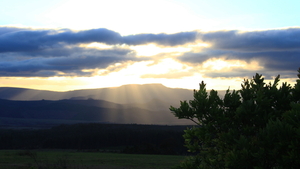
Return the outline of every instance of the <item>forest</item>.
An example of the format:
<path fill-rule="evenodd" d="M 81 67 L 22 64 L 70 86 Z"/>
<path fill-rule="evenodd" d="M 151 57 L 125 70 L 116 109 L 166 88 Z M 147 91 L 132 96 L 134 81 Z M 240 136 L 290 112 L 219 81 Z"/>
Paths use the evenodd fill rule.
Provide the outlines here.
<path fill-rule="evenodd" d="M 0 149 L 75 149 L 79 151 L 100 151 L 117 152 L 135 154 L 161 154 L 176 155 L 187 154 L 187 150 L 184 146 L 184 140 L 182 136 L 185 129 L 192 126 L 178 126 L 156 125 L 123 124 L 111 124 L 89 123 L 80 123 L 82 124 L 61 125 L 53 127 L 49 129 L 0 129 Z"/>

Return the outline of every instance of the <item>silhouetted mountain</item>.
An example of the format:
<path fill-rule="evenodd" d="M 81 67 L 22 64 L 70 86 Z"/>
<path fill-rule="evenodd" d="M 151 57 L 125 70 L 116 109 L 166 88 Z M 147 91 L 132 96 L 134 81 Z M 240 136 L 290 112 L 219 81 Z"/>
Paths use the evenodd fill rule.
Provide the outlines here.
<path fill-rule="evenodd" d="M 156 98 L 158 99 L 153 99 L 147 102 L 143 103 L 133 103 L 124 105 L 124 106 L 131 107 L 138 107 L 150 110 L 157 111 L 168 111 L 171 104 L 173 106 L 176 105 L 178 106 L 180 101 L 178 99 L 177 103 L 172 104 L 173 103 L 171 103 L 167 100 L 163 100 Z"/>
<path fill-rule="evenodd" d="M 16 100 L 43 100 L 41 99 L 50 100 L 59 100 L 63 98 L 64 92 L 57 92 L 53 91 L 39 90 L 22 88 L 4 87 L 0 87 L 0 97 L 1 99 Z"/>
<path fill-rule="evenodd" d="M 160 84 L 146 84 L 144 85 L 125 85 L 120 87 L 78 90 L 63 92 L 58 92 L 20 88 L 0 87 L 0 98 L 5 99 L 0 101 L 0 121 L 2 125 L 11 123 L 15 124 L 20 123 L 28 124 L 28 122 L 33 123 L 47 123 L 52 124 L 63 123 L 84 122 L 89 121 L 105 123 L 126 123 L 149 124 L 192 124 L 186 120 L 178 120 L 169 110 L 170 105 L 175 106 L 179 106 L 180 100 L 188 100 L 193 99 L 193 90 L 168 88 Z M 224 91 L 220 91 L 220 95 L 224 95 Z"/>
<path fill-rule="evenodd" d="M 47 124 L 51 126 L 63 123 L 93 122 L 102 123 L 114 123 L 133 124 L 131 123 L 140 124 L 168 124 L 172 125 L 179 124 L 190 124 L 189 122 L 175 118 L 169 111 L 152 111 L 135 107 L 127 107 L 122 105 L 100 100 L 67 100 L 51 101 L 47 100 L 35 101 L 13 101 L 0 99 L 0 106 L 1 107 L 0 116 L 1 126 L 38 126 Z"/>
<path fill-rule="evenodd" d="M 111 108 L 122 109 L 130 107 L 137 107 L 135 106 L 128 106 L 120 104 L 107 101 L 103 100 L 99 100 L 89 99 L 85 100 L 71 99 L 63 99 L 65 100 L 61 100 L 59 101 L 69 103 L 82 105 L 89 106 L 93 106 L 105 108 Z"/>
<path fill-rule="evenodd" d="M 144 103 L 149 102 L 154 99 L 158 99 L 163 101 L 169 104 L 179 103 L 179 100 L 188 100 L 193 98 L 193 91 L 185 89 L 178 89 L 168 88 L 160 84 L 147 84 L 143 85 L 126 85 L 118 87 L 110 88 L 89 89 L 69 91 L 65 92 L 57 92 L 41 90 L 18 88 L 0 87 L 0 98 L 4 99 L 13 100 L 43 100 L 41 99 L 50 100 L 55 100 L 70 99 L 74 100 L 78 99 L 82 100 L 90 98 L 97 100 L 104 100 L 116 103 L 124 104 L 139 103 Z"/>

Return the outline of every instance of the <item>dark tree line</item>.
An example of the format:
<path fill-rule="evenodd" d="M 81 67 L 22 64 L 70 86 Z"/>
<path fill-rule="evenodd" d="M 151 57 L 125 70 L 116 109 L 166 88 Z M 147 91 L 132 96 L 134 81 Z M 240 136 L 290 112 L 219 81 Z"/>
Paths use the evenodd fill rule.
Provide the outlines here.
<path fill-rule="evenodd" d="M 61 125 L 48 129 L 30 130 L 0 129 L 0 149 L 76 149 L 80 151 L 89 150 L 94 150 L 94 151 L 113 148 L 125 153 L 161 154 L 181 154 L 186 152 L 186 148 L 183 146 L 184 142 L 182 135 L 184 134 L 183 130 L 187 128 L 187 126 L 158 126 L 154 125 L 116 124 L 102 124 L 93 123 L 89 124 Z"/>

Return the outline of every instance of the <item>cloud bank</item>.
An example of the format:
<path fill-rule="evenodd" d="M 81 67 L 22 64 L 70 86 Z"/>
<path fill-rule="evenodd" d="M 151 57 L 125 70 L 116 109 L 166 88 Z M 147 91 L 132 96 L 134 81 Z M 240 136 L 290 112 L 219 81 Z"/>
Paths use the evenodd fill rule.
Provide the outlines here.
<path fill-rule="evenodd" d="M 216 59 L 235 60 L 241 60 L 249 63 L 252 61 L 257 61 L 263 68 L 260 73 L 269 74 L 279 73 L 294 78 L 296 71 L 300 65 L 300 28 L 291 28 L 289 29 L 268 30 L 262 31 L 242 32 L 238 30 L 209 32 L 207 33 L 199 32 L 198 37 L 204 42 L 210 44 L 210 47 L 204 49 L 200 52 L 189 52 L 183 54 L 177 58 L 179 61 L 195 65 L 200 64 L 212 58 Z M 208 76 L 213 77 L 224 77 L 233 76 L 244 77 L 240 74 L 253 71 L 245 71 L 249 68 L 245 67 L 244 71 L 238 70 L 232 70 L 232 72 L 214 72 L 207 73 Z"/>
<path fill-rule="evenodd" d="M 43 50 L 49 48 L 55 48 L 60 47 L 66 45 L 70 45 L 84 43 L 90 43 L 95 42 L 104 43 L 110 45 L 118 45 L 122 44 L 133 45 L 140 45 L 150 43 L 154 43 L 165 46 L 172 46 L 181 45 L 186 43 L 195 41 L 197 32 L 183 32 L 175 34 L 141 34 L 125 36 L 121 36 L 119 33 L 103 28 L 97 29 L 87 30 L 75 32 L 68 29 L 54 30 L 27 30 L 15 28 L 4 27 L 0 27 L 0 52 L 9 52 L 32 51 L 36 51 Z"/>
<path fill-rule="evenodd" d="M 105 69 L 111 65 L 118 63 L 138 62 L 148 60 L 156 61 L 160 58 L 156 56 L 150 57 L 139 57 L 135 51 L 129 47 L 134 46 L 150 44 L 154 44 L 162 48 L 182 46 L 189 47 L 188 44 L 204 43 L 209 44 L 207 47 L 191 48 L 190 52 L 182 52 L 178 55 L 164 54 L 164 58 L 169 57 L 175 59 L 181 63 L 199 68 L 199 66 L 211 59 L 222 59 L 226 61 L 237 60 L 248 62 L 257 61 L 262 68 L 259 73 L 276 75 L 276 73 L 284 74 L 284 76 L 294 78 L 294 74 L 300 65 L 300 28 L 296 28 L 256 31 L 250 31 L 244 32 L 236 30 L 207 32 L 196 31 L 188 32 L 182 32 L 171 34 L 140 34 L 123 36 L 116 32 L 105 28 L 77 31 L 73 31 L 69 29 L 62 29 L 58 30 L 50 29 L 35 29 L 12 27 L 0 27 L 0 76 L 42 77 L 61 76 L 92 76 L 91 72 L 83 71 L 86 69 Z M 226 77 L 233 76 L 242 77 L 251 72 L 250 68 L 245 67 L 231 70 L 233 71 L 205 72 L 205 76 L 212 77 Z M 79 45 L 92 43 L 96 42 L 111 46 L 109 49 L 93 48 L 83 47 Z M 191 72 L 177 72 L 166 76 L 165 78 L 175 78 L 176 75 L 181 76 L 191 76 Z M 165 75 L 152 75 L 148 74 L 141 77 L 163 78 Z M 123 48 L 124 44 L 127 48 Z"/>

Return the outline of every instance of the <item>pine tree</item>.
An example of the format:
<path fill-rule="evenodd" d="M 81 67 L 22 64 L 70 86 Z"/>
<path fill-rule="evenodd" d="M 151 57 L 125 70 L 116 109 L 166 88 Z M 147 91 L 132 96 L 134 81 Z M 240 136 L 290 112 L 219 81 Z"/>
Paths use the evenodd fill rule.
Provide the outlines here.
<path fill-rule="evenodd" d="M 206 84 L 201 81 L 199 90 L 194 90 L 194 99 L 189 101 L 181 101 L 181 106 L 178 108 L 171 106 L 170 109 L 173 114 L 180 119 L 189 119 L 193 121 L 197 124 L 195 127 L 185 130 L 184 138 L 188 151 L 198 154 L 188 158 L 181 164 L 179 168 L 194 169 L 202 169 L 211 168 L 215 169 L 222 168 L 234 168 L 238 169 L 245 168 L 254 169 L 295 168 L 300 167 L 300 67 L 299 69 L 298 79 L 294 87 L 286 83 L 282 83 L 279 87 L 280 75 L 275 78 L 273 83 L 266 83 L 262 75 L 256 74 L 251 80 L 245 79 L 241 86 L 241 90 L 235 91 L 227 90 L 224 98 L 220 98 L 217 91 L 213 90 L 208 93 L 206 89 Z"/>

